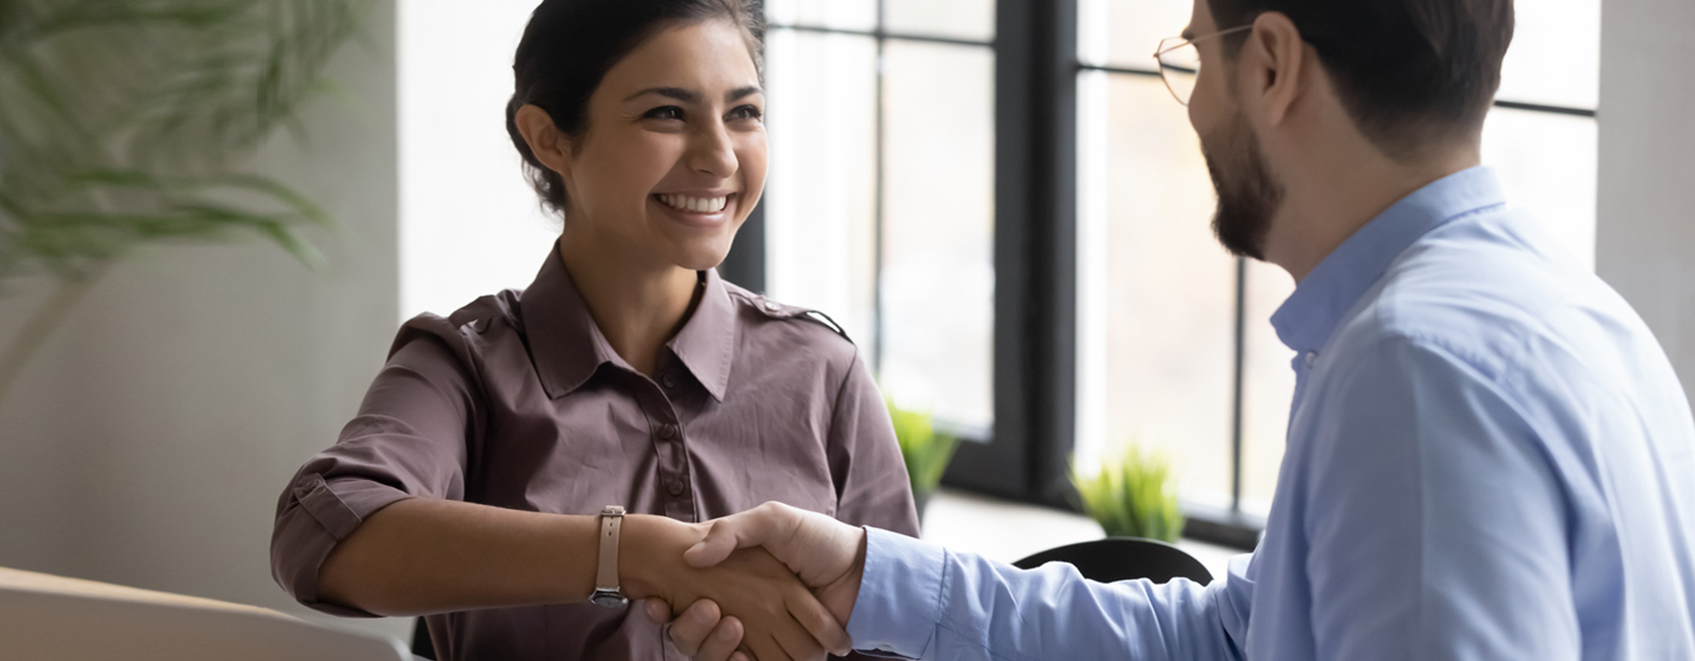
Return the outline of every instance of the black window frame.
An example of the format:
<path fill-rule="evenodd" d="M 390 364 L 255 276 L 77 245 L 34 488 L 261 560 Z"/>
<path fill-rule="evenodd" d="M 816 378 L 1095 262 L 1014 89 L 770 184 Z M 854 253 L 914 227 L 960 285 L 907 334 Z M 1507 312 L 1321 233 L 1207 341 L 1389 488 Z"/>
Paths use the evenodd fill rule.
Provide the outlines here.
<path fill-rule="evenodd" d="M 1157 69 L 1085 63 L 1078 56 L 1078 0 L 997 0 L 995 36 L 986 41 L 884 31 L 887 0 L 878 0 L 877 24 L 871 31 L 799 25 L 772 25 L 772 29 L 875 37 L 878 44 L 876 217 L 877 277 L 881 277 L 883 206 L 883 47 L 890 40 L 990 47 L 995 52 L 995 143 L 993 404 L 994 424 L 990 430 L 960 429 L 965 439 L 942 479 L 945 486 L 1014 501 L 1079 512 L 1078 498 L 1068 476 L 1076 429 L 1078 138 L 1078 79 L 1083 72 L 1098 71 L 1113 76 L 1159 77 Z M 1226 509 L 1184 502 L 1186 538 L 1252 551 L 1265 526 L 1264 518 L 1242 510 L 1242 471 L 1247 262 L 1236 260 L 1234 365 L 1231 440 L 1232 504 Z M 726 279 L 758 291 L 766 289 L 764 212 L 761 204 L 748 219 L 721 271 Z M 1497 99 L 1495 107 L 1595 119 L 1594 110 Z M 881 331 L 870 351 L 875 361 L 881 358 Z M 879 288 L 875 324 L 883 326 Z"/>

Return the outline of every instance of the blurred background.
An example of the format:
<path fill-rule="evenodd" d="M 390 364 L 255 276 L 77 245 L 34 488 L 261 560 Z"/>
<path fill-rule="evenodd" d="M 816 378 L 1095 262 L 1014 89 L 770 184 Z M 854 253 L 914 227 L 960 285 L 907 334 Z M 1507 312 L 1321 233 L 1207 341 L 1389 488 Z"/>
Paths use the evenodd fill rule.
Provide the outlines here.
<path fill-rule="evenodd" d="M 1280 269 L 1233 258 L 1215 244 L 1208 225 L 1215 200 L 1185 110 L 1166 93 L 1151 55 L 1160 39 L 1182 32 L 1192 7 L 1184 0 L 768 0 L 767 77 L 772 168 L 765 198 L 722 270 L 732 282 L 832 315 L 866 351 L 886 391 L 900 407 L 931 413 L 936 431 L 961 440 L 925 520 L 926 536 L 1007 560 L 1102 533 L 1081 511 L 1071 475 L 1113 464 L 1132 447 L 1164 454 L 1190 548 L 1211 564 L 1255 543 L 1276 482 L 1294 379 L 1268 318 L 1294 285 Z M 446 314 L 482 294 L 529 284 L 559 227 L 538 209 L 503 126 L 512 54 L 535 0 L 272 0 L 232 3 L 262 25 L 317 26 L 335 38 L 297 48 L 300 89 L 279 85 L 276 118 L 262 114 L 244 143 L 216 130 L 179 138 L 212 146 L 207 163 L 147 160 L 122 131 L 125 159 L 79 199 L 109 211 L 143 189 L 170 201 L 154 220 L 86 245 L 39 237 L 65 213 L 0 211 L 0 343 L 39 335 L 0 399 L 0 565 L 301 611 L 270 580 L 266 556 L 276 496 L 301 461 L 333 441 L 378 369 L 398 323 L 424 310 Z M 1644 0 L 1534 0 L 1518 3 L 1519 25 L 1483 150 L 1518 203 L 1637 306 L 1685 376 L 1695 370 L 1695 229 L 1686 217 L 1695 204 L 1695 134 L 1683 110 L 1695 104 L 1695 5 Z M 2 0 L 0 12 L 0 105 L 24 98 L 35 84 L 62 87 L 72 102 L 29 117 L 93 114 L 71 91 L 112 82 L 18 36 L 53 3 Z M 47 124 L 16 123 L 0 131 L 0 194 L 24 185 L 33 162 L 54 152 L 22 148 Z M 191 175 L 234 169 L 266 182 L 201 200 L 170 186 Z M 59 251 L 34 263 L 13 254 L 31 240 Z M 217 5 L 180 0 L 116 4 L 156 9 Z M 215 223 L 202 216 L 206 206 L 254 211 Z M 169 181 L 133 177 L 142 165 L 174 173 Z M 107 15 L 106 22 L 156 20 L 144 12 Z M 338 20 L 312 18 L 335 7 L 353 8 Z M 403 635 L 410 621 L 369 625 Z M 184 125 L 224 126 L 194 114 Z M 44 327 L 42 309 L 64 313 Z"/>

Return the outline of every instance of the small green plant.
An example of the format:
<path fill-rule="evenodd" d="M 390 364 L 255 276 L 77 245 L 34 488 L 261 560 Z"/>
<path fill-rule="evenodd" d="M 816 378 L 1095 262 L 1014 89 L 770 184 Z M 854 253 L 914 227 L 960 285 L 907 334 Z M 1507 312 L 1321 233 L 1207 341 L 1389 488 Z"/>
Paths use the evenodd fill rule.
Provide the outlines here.
<path fill-rule="evenodd" d="M 931 413 L 901 409 L 890 399 L 887 403 L 903 459 L 909 474 L 912 490 L 922 509 L 922 504 L 936 488 L 957 446 L 958 440 L 955 436 L 935 432 L 933 417 Z"/>
<path fill-rule="evenodd" d="M 1138 537 L 1174 542 L 1181 534 L 1184 522 L 1170 478 L 1170 462 L 1165 455 L 1155 452 L 1144 452 L 1132 443 L 1118 459 L 1104 462 L 1097 475 L 1087 476 L 1073 468 L 1072 480 L 1083 502 L 1085 511 L 1101 525 L 1109 537 Z"/>

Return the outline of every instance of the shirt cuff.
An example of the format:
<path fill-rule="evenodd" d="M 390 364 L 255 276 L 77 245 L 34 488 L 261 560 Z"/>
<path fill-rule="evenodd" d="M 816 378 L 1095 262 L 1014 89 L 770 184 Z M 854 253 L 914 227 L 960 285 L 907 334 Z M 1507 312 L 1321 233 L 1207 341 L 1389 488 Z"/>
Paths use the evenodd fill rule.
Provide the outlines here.
<path fill-rule="evenodd" d="M 847 629 L 856 650 L 920 659 L 933 638 L 941 618 L 941 603 L 946 554 L 942 548 L 900 534 L 866 526 L 867 546 L 864 571 L 855 607 L 849 619 Z"/>
<path fill-rule="evenodd" d="M 322 565 L 333 548 L 374 512 L 394 502 L 411 497 L 403 491 L 369 480 L 342 479 L 328 483 L 321 475 L 308 473 L 299 477 L 291 488 L 289 505 L 279 514 L 273 533 L 271 553 L 273 578 L 304 606 L 335 615 L 354 617 L 378 617 L 368 612 L 319 600 L 319 578 Z"/>

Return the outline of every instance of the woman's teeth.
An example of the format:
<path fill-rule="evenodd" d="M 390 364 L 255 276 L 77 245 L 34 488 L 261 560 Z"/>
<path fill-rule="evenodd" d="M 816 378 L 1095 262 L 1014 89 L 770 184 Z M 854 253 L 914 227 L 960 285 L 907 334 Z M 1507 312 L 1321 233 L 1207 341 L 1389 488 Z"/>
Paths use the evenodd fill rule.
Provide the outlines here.
<path fill-rule="evenodd" d="M 655 196 L 665 205 L 681 210 L 702 213 L 713 213 L 721 211 L 727 206 L 728 197 L 710 198 L 699 198 L 681 195 L 667 194 L 662 194 Z"/>

